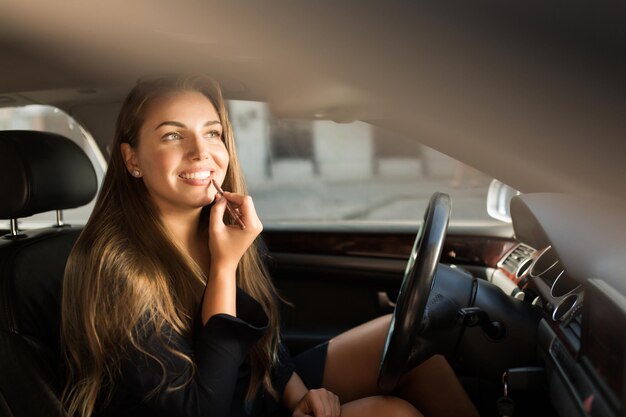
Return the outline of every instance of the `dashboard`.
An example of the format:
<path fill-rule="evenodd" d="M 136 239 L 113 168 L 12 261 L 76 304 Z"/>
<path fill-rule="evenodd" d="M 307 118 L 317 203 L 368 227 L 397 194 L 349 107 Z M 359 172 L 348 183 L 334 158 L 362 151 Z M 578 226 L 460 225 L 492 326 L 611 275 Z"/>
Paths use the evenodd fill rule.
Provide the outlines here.
<path fill-rule="evenodd" d="M 626 236 L 615 232 L 620 226 L 608 230 L 586 219 L 576 227 L 572 227 L 576 217 L 562 210 L 559 217 L 569 222 L 555 222 L 555 210 L 566 208 L 558 203 L 567 203 L 567 208 L 571 208 L 569 199 L 562 196 L 543 195 L 516 197 L 511 204 L 514 228 L 518 242 L 500 260 L 490 280 L 506 293 L 522 302 L 534 305 L 542 314 L 538 332 L 538 352 L 544 363 L 551 402 L 560 416 L 626 416 L 626 298 L 620 289 L 625 278 L 606 274 L 613 262 L 621 262 L 606 255 L 621 252 L 614 250 Z M 589 259 L 594 254 L 605 262 L 577 268 L 581 260 Z M 580 225 L 585 223 L 596 229 L 587 236 Z M 597 246 L 579 244 L 585 240 L 598 242 Z M 612 239 L 612 252 L 604 240 Z"/>

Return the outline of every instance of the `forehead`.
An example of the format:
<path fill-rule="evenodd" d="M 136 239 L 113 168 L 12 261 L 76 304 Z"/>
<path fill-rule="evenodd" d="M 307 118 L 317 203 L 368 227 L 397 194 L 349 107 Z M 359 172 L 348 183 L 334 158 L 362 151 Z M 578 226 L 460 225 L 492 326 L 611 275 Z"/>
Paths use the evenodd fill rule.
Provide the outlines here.
<path fill-rule="evenodd" d="M 144 124 L 147 125 L 154 123 L 158 124 L 164 121 L 175 121 L 185 123 L 204 123 L 210 120 L 219 120 L 219 116 L 214 106 L 208 98 L 199 92 L 191 91 L 184 91 L 169 94 L 159 97 L 151 101 L 147 107 L 144 117 Z"/>

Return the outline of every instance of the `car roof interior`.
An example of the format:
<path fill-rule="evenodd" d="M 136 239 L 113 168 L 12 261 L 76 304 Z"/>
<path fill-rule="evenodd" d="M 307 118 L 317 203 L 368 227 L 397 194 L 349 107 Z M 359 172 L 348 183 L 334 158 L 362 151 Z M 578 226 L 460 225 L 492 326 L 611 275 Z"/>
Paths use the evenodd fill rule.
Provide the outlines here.
<path fill-rule="evenodd" d="M 7 2 L 0 17 L 0 47 L 4 59 L 0 71 L 0 106 L 42 103 L 58 106 L 81 122 L 104 148 L 111 138 L 114 120 L 123 96 L 138 78 L 181 71 L 208 72 L 221 82 L 228 99 L 265 100 L 278 117 L 338 120 L 342 122 L 361 120 L 397 130 L 525 192 L 559 192 L 614 199 L 620 207 L 626 206 L 622 183 L 626 168 L 621 162 L 626 150 L 624 114 L 626 110 L 626 32 L 623 25 L 626 15 L 625 3 L 585 2 L 501 2 L 491 0 L 476 2 L 368 2 L 306 2 L 271 1 L 245 4 L 220 2 L 179 4 L 174 10 L 169 2 Z"/>

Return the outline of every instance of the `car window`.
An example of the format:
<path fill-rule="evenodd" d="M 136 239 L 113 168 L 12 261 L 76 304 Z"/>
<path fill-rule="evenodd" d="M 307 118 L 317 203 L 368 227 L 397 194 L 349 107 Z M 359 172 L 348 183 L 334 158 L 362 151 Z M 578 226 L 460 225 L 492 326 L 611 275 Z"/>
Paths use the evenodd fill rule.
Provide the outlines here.
<path fill-rule="evenodd" d="M 266 226 L 298 224 L 341 224 L 414 223 L 422 220 L 423 214 L 431 194 L 437 191 L 448 193 L 452 200 L 452 222 L 461 223 L 484 222 L 499 223 L 487 214 L 486 206 L 487 194 L 492 178 L 414 140 L 363 122 L 342 123 L 320 120 L 281 120 L 273 117 L 266 103 L 244 101 L 229 101 L 229 108 L 236 139 L 237 149 L 257 211 Z"/>
<path fill-rule="evenodd" d="M 99 187 L 101 183 L 106 169 L 106 162 L 101 152 L 93 138 L 71 117 L 59 109 L 51 106 L 37 105 L 30 105 L 21 107 L 7 108 L 0 108 L 0 130 L 32 130 L 52 132 L 60 134 L 72 140 L 82 148 L 90 159 L 95 169 Z M 56 223 L 56 212 L 52 211 L 35 215 L 27 218 L 18 219 L 18 226 L 23 229 L 49 226 Z M 64 222 L 73 225 L 84 225 L 92 211 L 95 200 L 94 198 L 90 203 L 82 207 L 63 211 Z M 1 228 L 8 229 L 9 225 L 8 220 Z"/>

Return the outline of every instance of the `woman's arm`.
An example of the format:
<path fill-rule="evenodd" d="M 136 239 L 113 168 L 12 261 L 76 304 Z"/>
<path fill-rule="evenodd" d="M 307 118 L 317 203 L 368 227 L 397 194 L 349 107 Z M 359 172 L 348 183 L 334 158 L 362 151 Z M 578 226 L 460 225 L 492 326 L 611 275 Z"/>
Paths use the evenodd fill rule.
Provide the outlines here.
<path fill-rule="evenodd" d="M 236 315 L 236 272 L 238 264 L 242 256 L 262 231 L 262 225 L 256 213 L 251 197 L 233 193 L 225 192 L 223 196 L 216 194 L 217 201 L 211 209 L 209 228 L 209 248 L 211 256 L 211 265 L 202 305 L 202 322 L 206 323 L 214 314 L 222 314 Z M 226 225 L 223 220 L 227 200 L 237 206 L 246 225 L 245 230 L 237 226 Z"/>

